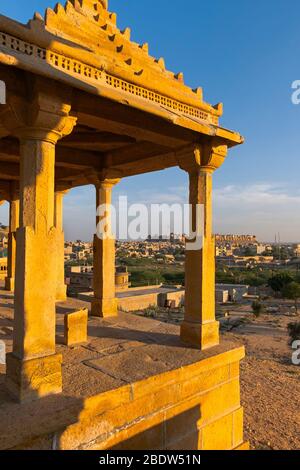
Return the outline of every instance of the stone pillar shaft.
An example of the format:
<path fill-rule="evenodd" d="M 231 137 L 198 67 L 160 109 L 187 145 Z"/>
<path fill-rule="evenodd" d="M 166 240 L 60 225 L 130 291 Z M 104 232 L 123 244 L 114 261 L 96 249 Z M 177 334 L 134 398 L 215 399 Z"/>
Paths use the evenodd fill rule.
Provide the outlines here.
<path fill-rule="evenodd" d="M 192 231 L 196 234 L 196 223 L 202 224 L 202 249 L 198 250 L 186 250 L 186 294 L 187 319 L 199 321 L 199 306 L 201 306 L 201 323 L 207 322 L 215 319 L 215 297 L 214 293 L 215 271 L 215 245 L 214 238 L 212 234 L 212 175 L 209 171 L 200 171 L 190 175 L 190 203 L 192 211 Z M 197 213 L 196 209 L 197 205 L 202 208 L 198 215 L 201 219 L 197 221 Z"/>
<path fill-rule="evenodd" d="M 13 293 L 15 286 L 15 279 L 16 257 L 16 232 L 19 226 L 20 210 L 20 206 L 19 195 L 13 191 L 11 195 L 9 215 L 9 227 L 8 244 L 8 248 L 7 263 L 8 261 L 7 270 L 7 276 L 5 280 L 5 289 Z"/>
<path fill-rule="evenodd" d="M 57 266 L 57 278 L 56 301 L 61 302 L 67 300 L 67 287 L 65 283 L 65 277 L 64 254 L 64 243 L 65 241 L 63 227 L 63 200 L 65 195 L 68 191 L 55 191 L 55 206 L 54 225 L 57 230 L 57 244 L 56 248 Z"/>
<path fill-rule="evenodd" d="M 199 249 L 186 249 L 186 275 L 185 314 L 185 319 L 181 329 L 181 336 L 183 341 L 198 347 L 201 349 L 206 349 L 219 343 L 219 324 L 215 320 L 215 245 L 214 238 L 212 234 L 212 176 L 211 172 L 204 170 L 200 170 L 189 175 L 190 181 L 190 202 L 192 213 L 192 221 L 193 233 L 195 233 L 196 226 L 197 206 L 202 208 L 198 214 L 198 223 L 202 225 L 202 247 Z"/>
<path fill-rule="evenodd" d="M 94 295 L 94 299 L 92 303 L 92 316 L 102 317 L 117 316 L 117 302 L 115 290 L 115 239 L 112 234 L 111 217 L 112 188 L 118 182 L 111 180 L 106 180 L 96 185 L 96 201 L 98 210 L 100 209 L 102 216 L 98 215 L 96 220 L 97 224 L 97 233 L 94 237 L 94 270 L 93 275 Z M 98 237 L 101 231 L 102 236 Z"/>
<path fill-rule="evenodd" d="M 186 249 L 185 316 L 181 329 L 181 338 L 185 343 L 204 350 L 219 344 L 219 324 L 215 318 L 215 241 L 212 231 L 212 207 L 213 173 L 223 162 L 227 151 L 227 147 L 215 147 L 207 145 L 194 148 L 192 152 L 187 152 L 180 161 L 180 165 L 189 175 L 189 200 L 191 212 L 190 224 L 192 233 L 197 235 L 198 239 L 196 245 L 188 241 Z"/>
<path fill-rule="evenodd" d="M 54 287 L 56 270 L 55 255 L 55 233 L 53 229 L 54 211 L 54 177 L 55 147 L 54 143 L 28 139 L 21 141 L 20 151 L 21 167 L 21 181 L 20 228 L 17 235 L 17 259 L 14 340 L 13 354 L 21 359 L 26 360 L 50 355 L 55 353 L 55 291 Z"/>
<path fill-rule="evenodd" d="M 8 391 L 19 401 L 29 401 L 62 391 L 61 355 L 56 354 L 55 338 L 56 314 L 57 263 L 56 258 L 57 230 L 54 224 L 55 151 L 57 141 L 72 132 L 76 119 L 70 116 L 70 103 L 69 89 L 62 86 L 58 88 L 52 81 L 35 76 L 30 83 L 30 90 L 20 90 L 17 100 L 12 91 L 8 94 L 8 99 L 0 117 L 4 126 L 20 141 L 20 225 L 16 237 L 17 242 L 15 288 L 15 307 L 13 341 L 13 352 L 7 355 L 6 384 Z"/>

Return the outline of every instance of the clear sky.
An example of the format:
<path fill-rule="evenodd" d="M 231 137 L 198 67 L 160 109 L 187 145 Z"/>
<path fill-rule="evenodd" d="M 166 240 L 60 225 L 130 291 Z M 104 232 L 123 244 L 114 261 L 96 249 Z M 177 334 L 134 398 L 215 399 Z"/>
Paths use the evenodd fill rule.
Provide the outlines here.
<path fill-rule="evenodd" d="M 216 232 L 255 233 L 262 240 L 273 240 L 276 232 L 280 232 L 283 241 L 300 241 L 300 107 L 291 103 L 291 83 L 300 78 L 299 56 L 300 30 L 299 26 L 300 3 L 289 0 L 185 0 L 126 0 L 109 0 L 109 10 L 118 12 L 118 26 L 131 26 L 133 41 L 148 42 L 152 56 L 164 56 L 168 70 L 184 72 L 186 83 L 192 87 L 203 86 L 205 100 L 214 104 L 220 101 L 224 102 L 224 116 L 221 122 L 223 126 L 239 131 L 247 138 L 245 145 L 230 151 L 226 164 L 215 174 L 214 223 Z M 127 194 L 130 201 L 143 200 L 158 202 L 187 201 L 187 176 L 177 168 L 166 171 L 123 180 L 115 190 L 115 194 Z M 80 188 L 71 192 L 66 198 L 65 209 L 65 228 L 67 239 L 80 238 L 90 240 L 94 231 L 94 188 Z M 48 6 L 54 6 L 56 2 L 51 0 L 19 0 L 12 2 L 1 2 L 0 13 L 24 22 L 28 20 L 36 10 L 42 12 Z M 7 221 L 7 208 L 0 208 L 0 220 Z"/>

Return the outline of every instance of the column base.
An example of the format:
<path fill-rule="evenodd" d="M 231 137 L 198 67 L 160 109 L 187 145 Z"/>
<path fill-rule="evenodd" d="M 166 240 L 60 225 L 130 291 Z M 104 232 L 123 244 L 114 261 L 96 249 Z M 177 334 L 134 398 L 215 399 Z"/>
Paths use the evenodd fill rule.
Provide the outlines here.
<path fill-rule="evenodd" d="M 197 322 L 197 323 L 190 322 L 185 320 L 181 326 L 181 339 L 185 344 L 198 348 L 196 349 L 204 350 L 219 345 L 219 322 L 213 321 L 209 323 L 202 324 Z"/>
<path fill-rule="evenodd" d="M 118 314 L 118 310 L 117 306 L 118 302 L 116 298 L 114 299 L 94 299 L 92 302 L 91 311 L 91 315 L 95 317 L 105 318 L 108 317 L 116 317 Z"/>
<path fill-rule="evenodd" d="M 15 279 L 13 278 L 8 277 L 6 278 L 5 279 L 5 290 L 10 292 L 14 292 L 15 288 Z"/>
<path fill-rule="evenodd" d="M 63 302 L 67 300 L 67 286 L 63 284 L 61 288 L 57 288 L 56 295 L 56 302 Z"/>
<path fill-rule="evenodd" d="M 49 395 L 58 394 L 62 392 L 62 355 L 58 354 L 26 361 L 20 359 L 12 353 L 7 355 L 6 387 L 11 396 L 20 403 L 33 401 Z"/>

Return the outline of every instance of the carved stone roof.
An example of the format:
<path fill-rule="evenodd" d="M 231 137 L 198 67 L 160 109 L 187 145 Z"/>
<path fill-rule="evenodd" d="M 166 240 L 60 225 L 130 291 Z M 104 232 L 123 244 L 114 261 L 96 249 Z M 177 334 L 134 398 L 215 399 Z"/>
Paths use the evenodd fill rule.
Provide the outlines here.
<path fill-rule="evenodd" d="M 222 113 L 222 105 L 212 106 L 203 101 L 202 89 L 193 90 L 184 84 L 183 73 L 176 74 L 166 69 L 164 59 L 157 59 L 150 56 L 147 43 L 141 45 L 131 41 L 131 33 L 129 27 L 122 31 L 118 28 L 116 14 L 108 11 L 107 0 L 68 0 L 63 7 L 60 3 L 53 9 L 48 8 L 44 17 L 36 13 L 26 26 L 0 15 L 0 62 L 6 63 L 67 82 L 76 87 L 83 88 L 107 97 L 113 99 L 151 111 L 156 107 L 178 116 L 188 118 L 192 121 L 212 126 L 218 126 L 218 120 Z"/>

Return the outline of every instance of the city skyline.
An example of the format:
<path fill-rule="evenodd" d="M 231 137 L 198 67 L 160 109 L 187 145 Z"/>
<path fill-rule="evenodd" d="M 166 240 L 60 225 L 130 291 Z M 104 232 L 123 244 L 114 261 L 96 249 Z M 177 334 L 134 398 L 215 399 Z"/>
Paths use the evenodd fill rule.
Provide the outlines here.
<path fill-rule="evenodd" d="M 279 0 L 272 2 L 272 9 L 268 4 L 256 5 L 247 0 L 237 9 L 235 0 L 224 2 L 217 0 L 205 4 L 195 0 L 187 1 L 187 8 L 182 8 L 182 2 L 174 0 L 170 9 L 170 1 L 160 1 L 158 16 L 151 0 L 123 2 L 110 0 L 108 9 L 118 12 L 118 22 L 122 28 L 131 25 L 133 41 L 149 42 L 150 52 L 154 57 L 164 56 L 168 69 L 176 71 L 184 70 L 186 83 L 193 87 L 203 86 L 205 100 L 214 103 L 222 100 L 224 104 L 224 116 L 221 121 L 221 125 L 239 130 L 246 138 L 245 145 L 231 151 L 227 161 L 214 177 L 214 231 L 224 233 L 256 233 L 260 241 L 274 240 L 274 234 L 280 231 L 283 242 L 296 242 L 300 240 L 300 220 L 297 216 L 300 206 L 300 193 L 298 180 L 299 162 L 297 157 L 300 140 L 298 131 L 299 107 L 292 104 L 292 83 L 299 78 L 297 61 L 295 52 L 299 35 L 297 18 L 300 11 L 300 5 L 293 5 L 293 9 L 286 8 L 286 2 Z M 165 171 L 122 180 L 115 190 L 115 197 L 126 194 L 131 202 L 147 199 L 147 203 L 186 203 L 188 195 L 186 174 L 177 168 Z M 65 199 L 65 228 L 67 238 L 90 239 L 95 230 L 95 201 L 93 188 L 87 187 L 73 190 Z M 15 4 L 4 4 L 1 13 L 25 22 L 32 16 L 33 9 L 43 13 L 46 7 L 56 5 L 52 0 L 30 0 L 20 8 Z M 0 207 L 0 221 L 7 222 L 7 207 Z M 201 34 L 194 34 L 198 28 Z"/>

